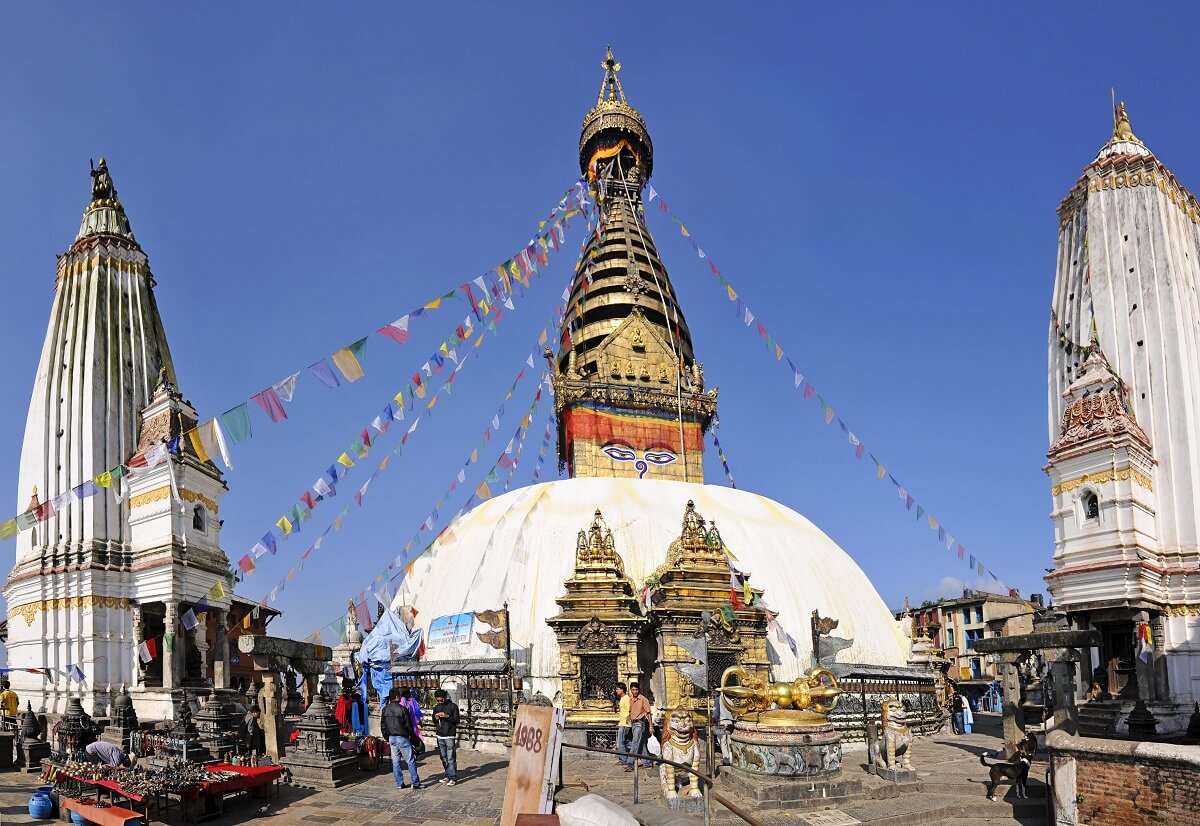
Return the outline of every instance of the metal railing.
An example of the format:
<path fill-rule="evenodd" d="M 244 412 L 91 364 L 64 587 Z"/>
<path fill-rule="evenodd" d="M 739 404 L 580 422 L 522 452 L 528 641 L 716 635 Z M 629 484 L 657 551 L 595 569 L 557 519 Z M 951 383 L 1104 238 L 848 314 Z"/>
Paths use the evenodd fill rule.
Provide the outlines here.
<path fill-rule="evenodd" d="M 633 758 L 633 803 L 639 803 L 639 762 L 648 760 L 657 764 L 669 765 L 696 777 L 703 793 L 704 813 L 704 824 L 709 825 L 711 816 L 709 799 L 714 799 L 733 814 L 752 826 L 765 826 L 762 822 L 753 815 L 715 791 L 712 787 L 715 782 L 712 777 L 697 771 L 688 766 L 647 753 L 635 754 L 631 752 L 603 749 L 588 746 L 572 744 L 563 742 L 561 747 L 614 756 L 618 758 L 627 757 Z"/>

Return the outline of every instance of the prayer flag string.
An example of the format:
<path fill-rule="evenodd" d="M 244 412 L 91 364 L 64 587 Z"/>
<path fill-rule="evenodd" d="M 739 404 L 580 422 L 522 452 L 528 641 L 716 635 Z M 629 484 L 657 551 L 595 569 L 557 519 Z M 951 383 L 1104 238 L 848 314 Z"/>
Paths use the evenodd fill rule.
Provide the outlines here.
<path fill-rule="evenodd" d="M 969 566 L 980 577 L 988 577 L 1011 595 L 1017 595 L 1016 590 L 1008 587 L 984 562 L 967 553 L 965 548 L 941 523 L 925 510 L 887 468 L 876 457 L 799 370 L 768 329 L 735 290 L 732 284 L 656 190 L 651 185 L 648 189 L 648 204 L 657 199 L 659 203 L 659 212 L 667 214 L 688 241 L 699 259 L 707 259 L 709 270 L 720 285 L 728 300 L 735 305 L 735 315 L 744 327 L 756 333 L 765 346 L 769 357 L 788 366 L 796 389 L 805 401 L 815 400 L 827 425 L 835 421 L 852 448 L 856 461 L 868 456 L 874 466 L 876 478 L 889 480 L 896 490 L 899 498 L 910 512 L 915 510 L 917 521 L 923 521 L 936 536 L 938 543 L 948 550 L 955 550 L 959 559 L 969 558 Z"/>

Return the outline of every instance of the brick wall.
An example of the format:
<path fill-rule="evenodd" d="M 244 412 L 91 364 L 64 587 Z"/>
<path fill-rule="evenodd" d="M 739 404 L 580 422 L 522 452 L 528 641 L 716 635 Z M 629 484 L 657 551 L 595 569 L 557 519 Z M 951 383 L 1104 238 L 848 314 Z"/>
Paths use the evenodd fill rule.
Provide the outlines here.
<path fill-rule="evenodd" d="M 1051 754 L 1055 826 L 1200 826 L 1200 747 L 1073 737 L 1057 730 L 1047 737 L 1047 746 Z"/>

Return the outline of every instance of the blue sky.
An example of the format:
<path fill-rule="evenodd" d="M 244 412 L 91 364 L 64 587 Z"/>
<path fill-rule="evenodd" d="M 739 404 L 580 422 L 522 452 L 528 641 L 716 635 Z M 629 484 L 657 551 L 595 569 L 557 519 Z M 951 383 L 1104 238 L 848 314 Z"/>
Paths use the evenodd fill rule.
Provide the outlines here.
<path fill-rule="evenodd" d="M 88 160 L 105 154 L 138 238 L 149 255 L 183 393 L 209 417 L 512 256 L 577 175 L 578 128 L 599 87 L 604 44 L 613 43 L 629 100 L 646 117 L 656 148 L 653 184 L 802 371 L 881 461 L 975 555 L 1021 592 L 1040 591 L 1053 547 L 1046 476 L 1046 340 L 1056 241 L 1055 206 L 1110 133 L 1109 86 L 1127 101 L 1134 129 L 1186 185 L 1200 180 L 1194 140 L 1200 127 L 1184 81 L 1197 14 L 1168 12 L 1118 36 L 1088 26 L 1123 11 L 1081 4 L 913 7 L 700 4 L 687 9 L 615 2 L 596 7 L 495 4 L 380 4 L 347 11 L 309 2 L 211 12 L 160 4 L 8 6 L 0 30 L 0 193 L 6 320 L 0 331 L 10 403 L 0 409 L 0 501 L 13 504 L 25 410 L 53 296 L 54 257 L 70 244 L 89 193 Z M 720 437 L 740 487 L 774 497 L 810 517 L 861 564 L 890 605 L 927 598 L 975 579 L 874 475 L 765 351 L 670 222 L 652 211 L 650 224 L 679 294 L 709 383 L 720 386 Z M 469 453 L 569 278 L 573 254 L 558 259 L 472 364 L 337 536 L 312 556 L 281 597 L 278 631 L 299 637 L 326 623 L 401 548 Z M 224 548 L 236 561 L 341 451 L 467 311 L 464 305 L 421 321 L 404 347 L 373 337 L 362 382 L 333 391 L 305 378 L 286 424 L 255 419 L 255 440 L 237 450 L 222 508 Z M 238 589 L 255 600 L 279 580 L 307 546 L 290 541 Z M 528 381 L 508 407 L 512 430 L 533 389 Z M 536 450 L 548 408 L 543 402 L 528 446 Z M 724 483 L 719 463 L 709 460 L 708 481 Z M 317 509 L 318 529 L 337 511 Z"/>

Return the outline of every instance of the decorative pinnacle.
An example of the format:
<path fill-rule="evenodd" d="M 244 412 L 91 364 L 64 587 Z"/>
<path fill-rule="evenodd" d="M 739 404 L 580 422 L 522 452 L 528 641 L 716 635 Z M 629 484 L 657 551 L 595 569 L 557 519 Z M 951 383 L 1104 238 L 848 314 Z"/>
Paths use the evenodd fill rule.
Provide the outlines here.
<path fill-rule="evenodd" d="M 610 101 L 617 101 L 619 95 L 619 101 L 625 103 L 626 101 L 618 75 L 622 67 L 620 63 L 616 61 L 612 52 L 611 45 L 608 45 L 605 59 L 600 65 L 605 69 L 605 75 L 597 101 L 597 105 L 605 102 L 606 98 Z"/>
<path fill-rule="evenodd" d="M 1122 101 L 1114 108 L 1114 116 L 1113 139 L 1123 141 L 1133 142 L 1141 145 L 1142 141 L 1135 136 L 1131 129 L 1130 122 L 1126 110 L 1124 102 Z"/>

